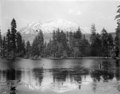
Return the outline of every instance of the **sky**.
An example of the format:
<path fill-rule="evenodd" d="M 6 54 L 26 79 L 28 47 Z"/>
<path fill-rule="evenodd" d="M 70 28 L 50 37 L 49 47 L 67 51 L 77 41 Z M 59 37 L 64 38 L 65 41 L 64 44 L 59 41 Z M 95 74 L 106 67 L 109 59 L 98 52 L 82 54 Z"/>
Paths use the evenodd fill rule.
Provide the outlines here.
<path fill-rule="evenodd" d="M 96 26 L 97 32 L 102 32 L 100 31 L 104 28 L 109 32 L 115 32 L 116 26 L 117 26 L 115 18 L 116 14 L 117 16 L 116 10 L 117 12 L 117 6 L 120 5 L 120 1 L 118 0 L 0 0 L 0 28 L 2 28 L 2 32 L 6 32 L 9 27 L 10 29 L 10 25 L 12 18 L 15 18 L 17 22 L 17 29 L 19 30 L 23 27 L 24 27 L 28 24 L 32 23 L 33 22 L 38 22 L 43 23 L 56 19 L 64 19 L 73 22 L 77 24 L 81 27 L 85 29 L 84 30 L 89 32 L 92 24 L 95 24 Z"/>

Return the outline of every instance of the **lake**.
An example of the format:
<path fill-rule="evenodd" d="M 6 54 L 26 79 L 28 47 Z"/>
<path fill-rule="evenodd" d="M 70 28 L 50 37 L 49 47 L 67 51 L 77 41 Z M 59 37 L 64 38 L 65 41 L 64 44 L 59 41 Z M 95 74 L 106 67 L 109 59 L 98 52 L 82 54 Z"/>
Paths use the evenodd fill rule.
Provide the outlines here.
<path fill-rule="evenodd" d="M 10 61 L 0 59 L 0 94 L 120 94 L 120 65 L 119 67 L 120 62 L 118 60 L 106 59 L 69 59 L 55 60 L 45 59 L 37 60 L 21 59 L 13 60 L 15 61 L 9 60 Z"/>

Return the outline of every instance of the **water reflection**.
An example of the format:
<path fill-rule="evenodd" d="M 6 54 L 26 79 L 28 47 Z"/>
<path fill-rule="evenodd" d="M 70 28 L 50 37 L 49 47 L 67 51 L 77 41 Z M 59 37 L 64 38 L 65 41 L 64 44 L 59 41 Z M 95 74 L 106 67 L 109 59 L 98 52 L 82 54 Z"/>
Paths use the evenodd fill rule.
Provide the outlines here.
<path fill-rule="evenodd" d="M 110 86 L 111 90 L 113 89 L 114 92 L 120 92 L 120 66 L 118 66 L 120 61 L 115 61 L 107 60 L 97 61 L 97 63 L 94 61 L 93 65 L 91 62 L 91 66 L 90 68 L 86 67 L 83 67 L 82 63 L 83 64 L 85 65 L 85 62 L 83 63 L 78 62 L 78 60 L 74 63 L 72 59 L 72 63 L 70 61 L 70 67 L 64 68 L 66 67 L 56 67 L 58 65 L 54 65 L 55 63 L 55 60 L 52 66 L 56 66 L 52 68 L 47 67 L 47 69 L 46 69 L 43 67 L 39 65 L 41 67 L 38 67 L 39 62 L 38 64 L 36 61 L 37 67 L 35 67 L 35 62 L 33 62 L 32 67 L 29 65 L 31 67 L 27 67 L 19 68 L 19 65 L 22 66 L 24 65 L 20 65 L 20 61 L 19 64 L 18 63 L 17 68 L 16 67 L 12 67 L 8 69 L 4 70 L 0 70 L 0 94 L 2 94 L 6 92 L 8 92 L 8 94 L 19 94 L 17 91 L 17 90 L 20 92 L 22 90 L 28 91 L 33 90 L 34 92 L 38 91 L 41 92 L 50 91 L 48 92 L 65 93 L 71 91 L 78 91 L 77 93 L 84 92 L 88 92 L 87 94 L 90 92 L 92 92 L 89 94 L 94 94 L 95 93 L 97 94 L 98 90 L 101 89 L 106 88 L 106 86 Z M 61 66 L 64 66 L 64 62 L 63 61 Z M 24 94 L 25 93 L 20 93 L 20 94 Z M 114 91 L 114 89 L 116 90 L 118 91 Z M 108 94 L 112 94 L 111 92 Z M 100 90 L 103 91 L 105 90 Z M 101 93 L 104 94 L 106 93 Z"/>

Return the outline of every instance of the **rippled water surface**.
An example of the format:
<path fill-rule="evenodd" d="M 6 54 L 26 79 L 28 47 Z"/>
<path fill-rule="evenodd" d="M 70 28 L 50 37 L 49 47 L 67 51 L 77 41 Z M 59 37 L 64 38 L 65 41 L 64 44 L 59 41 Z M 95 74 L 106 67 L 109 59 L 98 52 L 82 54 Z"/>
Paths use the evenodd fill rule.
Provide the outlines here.
<path fill-rule="evenodd" d="M 118 60 L 106 59 L 72 59 L 56 60 L 44 59 L 38 60 L 32 61 L 34 60 L 23 59 L 19 59 L 14 61 L 8 60 L 9 61 L 4 60 L 0 60 L 0 94 L 120 94 L 120 64 Z"/>

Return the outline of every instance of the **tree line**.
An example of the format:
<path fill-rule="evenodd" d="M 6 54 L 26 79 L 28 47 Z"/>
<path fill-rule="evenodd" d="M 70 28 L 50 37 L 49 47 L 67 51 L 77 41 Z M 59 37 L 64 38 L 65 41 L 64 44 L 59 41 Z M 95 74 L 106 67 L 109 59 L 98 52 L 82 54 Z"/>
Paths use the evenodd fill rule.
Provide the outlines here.
<path fill-rule="evenodd" d="M 119 4 L 117 14 L 115 18 L 117 21 L 116 35 L 114 38 L 110 32 L 109 34 L 105 28 L 102 29 L 101 33 L 97 33 L 96 30 L 96 28 L 94 24 L 91 26 L 91 33 L 89 41 L 88 39 L 87 39 L 85 34 L 82 33 L 80 27 L 75 31 L 67 32 L 64 31 L 59 29 L 53 31 L 52 36 L 52 38 L 48 41 L 50 42 L 45 42 L 44 37 L 43 31 L 39 29 L 39 33 L 35 37 L 32 43 L 28 42 L 30 41 L 25 41 L 22 37 L 21 33 L 17 31 L 17 27 L 16 20 L 14 19 L 12 19 L 11 24 L 11 28 L 9 29 L 8 30 L 5 36 L 2 36 L 0 32 L 0 55 L 1 57 L 12 58 L 17 57 L 32 58 L 34 59 L 44 57 L 55 57 L 59 58 L 72 57 L 86 57 L 90 56 L 105 57 L 119 57 L 120 55 L 120 6 Z"/>
<path fill-rule="evenodd" d="M 25 54 L 25 41 L 23 40 L 20 32 L 17 32 L 17 31 L 16 27 L 17 29 L 16 21 L 14 18 L 11 23 L 11 28 L 9 29 L 8 30 L 5 36 L 2 36 L 0 32 L 0 53 L 1 57 L 11 58 L 20 57 L 18 56 L 23 57 Z"/>
<path fill-rule="evenodd" d="M 0 55 L 3 57 L 11 58 L 18 57 L 32 58 L 49 57 L 65 58 L 66 57 L 82 57 L 93 56 L 106 57 L 117 56 L 117 52 L 119 52 L 117 46 L 119 47 L 117 42 L 118 40 L 117 35 L 116 38 L 113 38 L 112 34 L 108 33 L 106 29 L 103 28 L 103 29 L 100 34 L 96 32 L 96 30 L 95 25 L 92 25 L 91 28 L 91 32 L 90 40 L 87 40 L 85 34 L 82 34 L 80 27 L 75 31 L 69 32 L 65 32 L 62 30 L 58 29 L 54 31 L 53 30 L 52 38 L 47 42 L 44 41 L 44 35 L 42 31 L 40 30 L 36 37 L 34 39 L 32 43 L 31 43 L 28 41 L 23 40 L 21 33 L 17 31 L 17 28 L 16 21 L 14 18 L 11 23 L 11 29 L 8 29 L 8 30 L 5 36 L 2 36 L 0 32 Z"/>
<path fill-rule="evenodd" d="M 48 43 L 44 42 L 44 36 L 41 30 L 40 31 L 38 35 L 36 37 L 31 45 L 29 43 L 29 47 L 27 47 L 32 49 L 28 51 L 28 56 L 30 52 L 31 54 L 32 55 L 38 57 L 38 56 L 45 57 L 56 57 L 60 58 L 71 57 L 83 57 L 92 56 L 105 57 L 109 57 L 116 56 L 115 47 L 115 41 L 112 35 L 113 34 L 108 33 L 106 29 L 103 28 L 102 32 L 101 30 L 101 34 L 97 33 L 96 34 L 96 30 L 95 25 L 92 25 L 91 30 L 92 33 L 90 37 L 90 40 L 87 40 L 85 34 L 82 34 L 81 29 L 79 28 L 74 32 L 65 32 L 59 29 L 53 32 L 52 38 L 50 39 Z"/>

